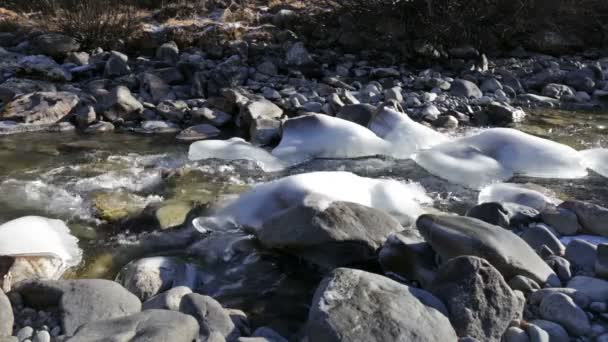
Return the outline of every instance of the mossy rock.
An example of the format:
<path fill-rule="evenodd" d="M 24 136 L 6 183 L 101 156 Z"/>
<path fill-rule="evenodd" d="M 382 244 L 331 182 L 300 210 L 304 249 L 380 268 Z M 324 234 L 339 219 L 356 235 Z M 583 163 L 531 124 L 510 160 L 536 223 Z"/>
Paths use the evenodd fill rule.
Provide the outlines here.
<path fill-rule="evenodd" d="M 137 215 L 143 211 L 147 204 L 145 198 L 123 191 L 115 191 L 113 192 L 101 192 L 96 194 L 93 199 L 92 205 L 96 212 L 98 217 L 109 222 L 119 222 L 129 217 Z"/>
<path fill-rule="evenodd" d="M 185 221 L 189 212 L 195 207 L 195 203 L 188 201 L 172 200 L 161 203 L 157 209 L 156 208 L 155 216 L 160 228 L 164 230 L 170 228 L 182 225 Z"/>

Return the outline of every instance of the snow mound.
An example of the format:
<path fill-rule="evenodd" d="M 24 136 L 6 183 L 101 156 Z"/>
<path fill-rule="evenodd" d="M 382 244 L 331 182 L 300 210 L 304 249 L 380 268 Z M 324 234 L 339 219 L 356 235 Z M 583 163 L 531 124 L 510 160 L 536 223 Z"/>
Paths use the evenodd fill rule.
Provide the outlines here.
<path fill-rule="evenodd" d="M 554 178 L 567 179 L 585 177 L 587 173 L 580 154 L 575 150 L 565 145 L 530 135 L 514 129 L 504 128 L 492 128 L 475 135 L 446 142 L 419 153 L 413 157 L 418 164 L 429 172 L 451 182 L 478 189 L 489 184 L 506 180 L 516 175 L 543 178 Z"/>
<path fill-rule="evenodd" d="M 263 170 L 267 172 L 279 171 L 285 168 L 284 163 L 265 150 L 254 146 L 240 138 L 232 138 L 228 140 L 206 140 L 196 142 L 190 145 L 188 157 L 191 161 L 198 161 L 208 159 L 220 159 L 230 161 L 243 160 L 247 160 L 255 162 Z"/>
<path fill-rule="evenodd" d="M 479 204 L 491 202 L 509 202 L 527 206 L 535 209 L 541 211 L 549 206 L 555 205 L 555 206 L 559 205 L 561 201 L 549 195 L 548 190 L 532 184 L 499 183 L 488 186 L 482 189 L 479 194 L 478 201 Z"/>
<path fill-rule="evenodd" d="M 580 153 L 582 156 L 584 165 L 588 168 L 605 177 L 608 177 L 608 149 L 600 148 L 596 148 L 598 149 L 593 149 L 581 151 Z"/>

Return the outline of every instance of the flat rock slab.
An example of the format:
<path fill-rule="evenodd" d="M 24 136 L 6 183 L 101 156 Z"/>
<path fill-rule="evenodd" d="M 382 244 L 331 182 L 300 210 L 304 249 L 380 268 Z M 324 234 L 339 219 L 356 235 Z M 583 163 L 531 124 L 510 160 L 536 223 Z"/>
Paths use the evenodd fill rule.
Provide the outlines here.
<path fill-rule="evenodd" d="M 99 321 L 88 323 L 82 326 L 72 337 L 67 339 L 67 342 L 100 342 L 104 341 L 123 342 L 148 342 L 152 341 L 183 342 L 191 342 L 198 337 L 199 327 L 197 322 L 193 317 L 177 312 L 165 310 L 149 310 L 129 316 Z"/>
<path fill-rule="evenodd" d="M 61 320 L 63 331 L 66 335 L 71 335 L 81 326 L 86 323 L 130 315 L 139 312 L 141 308 L 141 303 L 139 299 L 119 284 L 110 280 L 96 279 L 83 279 L 79 280 L 37 281 L 24 284 L 15 290 L 22 294 L 27 303 L 35 308 L 58 307 L 61 311 Z"/>

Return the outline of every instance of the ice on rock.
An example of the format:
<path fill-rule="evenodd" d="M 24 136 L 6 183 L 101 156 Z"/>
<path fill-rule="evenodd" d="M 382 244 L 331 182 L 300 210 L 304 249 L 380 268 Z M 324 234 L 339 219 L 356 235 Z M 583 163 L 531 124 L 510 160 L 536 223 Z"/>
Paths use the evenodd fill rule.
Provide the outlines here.
<path fill-rule="evenodd" d="M 192 161 L 196 161 L 208 159 L 221 159 L 230 161 L 241 160 L 247 160 L 256 162 L 261 169 L 268 172 L 280 171 L 285 168 L 285 164 L 277 158 L 265 150 L 261 148 L 254 146 L 240 138 L 232 138 L 228 140 L 206 140 L 196 142 L 190 145 L 188 157 Z"/>
<path fill-rule="evenodd" d="M 391 146 L 389 154 L 393 157 L 398 158 L 410 158 L 416 151 L 428 149 L 443 142 L 447 141 L 448 137 L 428 127 L 414 121 L 408 115 L 387 107 L 383 107 L 374 117 L 369 125 L 369 129 L 377 135 L 387 141 Z"/>
<path fill-rule="evenodd" d="M 218 217 L 229 217 L 239 225 L 256 229 L 262 226 L 267 219 L 291 207 L 303 204 L 314 205 L 323 208 L 335 201 L 343 201 L 352 202 L 386 211 L 402 222 L 409 222 L 419 216 L 423 211 L 421 204 L 430 203 L 431 200 L 420 185 L 415 183 L 405 183 L 394 180 L 376 179 L 361 177 L 349 172 L 313 172 L 290 176 L 274 181 L 256 186 L 222 209 L 218 213 Z"/>
<path fill-rule="evenodd" d="M 555 198 L 548 194 L 548 190 L 541 187 L 530 184 L 498 183 L 486 187 L 481 190 L 479 194 L 478 201 L 479 204 L 491 202 L 509 202 L 524 205 L 535 209 L 541 211 L 547 207 L 553 205 L 558 205 L 562 202 L 559 199 Z"/>
<path fill-rule="evenodd" d="M 543 178 L 556 178 L 567 179 L 585 177 L 587 173 L 580 154 L 575 150 L 565 145 L 530 135 L 514 129 L 504 128 L 492 128 L 475 135 L 446 142 L 424 151 L 419 152 L 414 158 L 417 163 L 429 172 L 448 181 L 474 188 L 479 188 L 495 182 L 506 180 L 516 175 Z"/>
<path fill-rule="evenodd" d="M 99 190 L 113 190 L 124 189 L 135 192 L 142 192 L 160 184 L 162 180 L 161 170 L 157 169 L 146 169 L 139 167 L 135 167 L 122 170 L 112 171 L 88 178 L 81 179 L 75 182 L 74 187 L 76 191 L 83 192 L 89 192 Z"/>
<path fill-rule="evenodd" d="M 603 176 L 608 178 L 608 149 L 602 148 L 586 150 L 580 152 L 582 156 L 584 165 L 590 169 Z"/>
<path fill-rule="evenodd" d="M 389 150 L 389 144 L 368 129 L 353 122 L 321 114 L 311 114 L 289 119 L 283 125 L 283 134 L 279 145 L 271 153 L 289 165 L 298 164 L 316 158 L 353 158 L 387 154 Z"/>
<path fill-rule="evenodd" d="M 34 278 L 57 279 L 69 268 L 78 265 L 82 259 L 82 251 L 78 246 L 78 239 L 70 234 L 70 230 L 63 221 L 36 216 L 25 216 L 0 225 L 0 255 L 14 257 L 15 261 L 9 272 L 13 282 Z M 3 287 L 7 287 L 7 278 L 4 274 Z"/>

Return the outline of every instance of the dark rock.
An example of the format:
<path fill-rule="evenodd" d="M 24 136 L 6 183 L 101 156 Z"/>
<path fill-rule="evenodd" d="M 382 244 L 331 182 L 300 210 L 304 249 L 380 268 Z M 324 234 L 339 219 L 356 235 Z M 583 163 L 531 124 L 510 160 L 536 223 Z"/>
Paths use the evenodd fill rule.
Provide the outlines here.
<path fill-rule="evenodd" d="M 162 61 L 173 65 L 177 63 L 179 59 L 179 49 L 176 43 L 172 41 L 161 45 L 156 52 L 156 58 Z"/>
<path fill-rule="evenodd" d="M 559 239 L 547 228 L 542 225 L 536 225 L 531 227 L 527 228 L 521 236 L 521 238 L 529 244 L 535 251 L 539 251 L 543 245 L 547 246 L 556 255 L 563 255 L 566 249 Z"/>
<path fill-rule="evenodd" d="M 112 281 L 99 279 L 81 279 L 79 280 L 37 281 L 23 284 L 15 290 L 21 294 L 29 305 L 41 309 L 48 307 L 58 306 L 61 311 L 61 317 L 63 332 L 70 336 L 85 323 L 106 319 L 126 316 L 141 311 L 141 303 L 138 298 L 117 283 Z"/>
<path fill-rule="evenodd" d="M 73 79 L 73 75 L 68 71 L 64 69 L 48 56 L 40 55 L 36 55 L 32 56 L 27 56 L 19 59 L 19 72 L 25 74 L 51 81 L 60 82 L 68 82 Z"/>
<path fill-rule="evenodd" d="M 353 104 L 343 106 L 336 115 L 336 117 L 356 123 L 365 127 L 367 127 L 369 123 L 373 117 L 377 107 L 367 104 Z"/>
<path fill-rule="evenodd" d="M 528 49 L 538 52 L 555 55 L 567 54 L 577 50 L 584 46 L 583 41 L 576 36 L 559 33 L 554 31 L 544 30 L 545 31 L 540 31 L 532 35 L 527 43 Z"/>
<path fill-rule="evenodd" d="M 217 65 L 214 70 L 210 73 L 210 78 L 208 82 L 208 90 L 209 94 L 216 95 L 220 94 L 220 90 L 223 88 L 233 88 L 244 84 L 248 77 L 248 69 L 238 56 L 232 56 L 223 62 Z"/>
<path fill-rule="evenodd" d="M 440 267 L 430 289 L 432 293 L 439 297 L 446 305 L 450 314 L 450 320 L 458 336 L 468 336 L 476 338 L 482 341 L 499 341 L 512 320 L 521 317 L 523 307 L 514 293 L 497 270 L 485 260 L 477 257 L 464 256 L 452 259 Z"/>
<path fill-rule="evenodd" d="M 128 121 L 138 120 L 144 109 L 143 105 L 133 96 L 128 88 L 123 86 L 118 86 L 112 90 L 110 94 L 99 104 L 100 110 L 105 118 L 112 122 L 121 120 Z"/>
<path fill-rule="evenodd" d="M 417 222 L 418 228 L 427 241 L 443 260 L 448 260 L 452 258 L 465 255 L 478 256 L 484 258 L 500 271 L 505 278 L 509 279 L 517 275 L 522 275 L 530 278 L 541 284 L 547 283 L 559 286 L 560 282 L 556 275 L 534 251 L 521 238 L 509 231 L 473 218 L 457 216 L 450 216 L 422 215 Z"/>
<path fill-rule="evenodd" d="M 400 231 L 402 227 L 397 220 L 382 211 L 353 203 L 343 202 L 334 202 L 323 210 L 310 206 L 297 206 L 286 210 L 282 213 L 269 219 L 256 234 L 262 245 L 268 248 L 278 249 L 288 253 L 294 254 L 314 264 L 328 270 L 338 267 L 371 260 L 376 256 L 376 252 L 390 234 Z"/>
<path fill-rule="evenodd" d="M 46 33 L 37 36 L 32 39 L 32 45 L 37 51 L 37 53 L 54 57 L 64 57 L 67 53 L 76 51 L 80 48 L 80 44 L 73 38 L 64 34 L 54 33 Z"/>
<path fill-rule="evenodd" d="M 443 306 L 440 301 L 428 292 L 403 285 L 382 276 L 357 270 L 340 268 L 335 270 L 321 282 L 315 294 L 306 327 L 306 335 L 310 341 L 365 341 L 369 342 L 392 341 L 456 341 L 457 337 L 448 319 L 441 313 L 445 308 L 437 310 L 436 306 Z"/>
<path fill-rule="evenodd" d="M 576 336 L 582 336 L 586 335 L 590 332 L 591 328 L 589 320 L 585 312 L 578 306 L 574 302 L 570 297 L 561 293 L 553 293 L 543 298 L 540 307 L 540 314 L 543 319 L 555 322 L 565 327 L 568 332 Z"/>
<path fill-rule="evenodd" d="M 124 317 L 97 321 L 86 324 L 77 330 L 74 336 L 67 339 L 66 342 L 125 341 L 160 341 L 183 342 L 191 342 L 198 337 L 199 329 L 198 323 L 193 317 L 177 312 L 165 310 L 149 310 L 139 313 Z"/>
<path fill-rule="evenodd" d="M 597 246 L 597 251 L 595 265 L 595 272 L 597 276 L 604 278 L 608 278 L 608 244 L 602 243 Z"/>
<path fill-rule="evenodd" d="M 171 289 L 167 291 L 157 295 L 151 298 L 142 304 L 142 310 L 148 310 L 155 309 L 166 310 L 179 311 L 180 305 L 183 297 L 188 294 L 192 293 L 192 290 L 190 288 L 183 286 L 179 286 Z"/>
<path fill-rule="evenodd" d="M 560 84 L 550 83 L 543 87 L 542 94 L 544 96 L 551 97 L 557 99 L 562 99 L 562 97 L 570 96 L 574 96 L 574 92 L 573 89 L 566 85 Z"/>
<path fill-rule="evenodd" d="M 73 93 L 67 92 L 37 92 L 30 94 L 19 96 L 11 102 L 7 104 L 2 113 L 0 113 L 0 119 L 17 121 L 29 124 L 53 124 L 67 117 L 79 102 L 79 97 Z"/>
<path fill-rule="evenodd" d="M 548 207 L 543 210 L 540 215 L 541 220 L 552 228 L 560 234 L 565 235 L 576 235 L 582 228 L 579 223 L 576 214 L 570 210 L 563 208 L 557 207 Z"/>
<path fill-rule="evenodd" d="M 574 276 L 568 283 L 568 287 L 589 297 L 591 301 L 600 301 L 604 302 L 608 300 L 608 281 L 596 278 L 589 277 L 585 276 Z"/>
<path fill-rule="evenodd" d="M 192 122 L 197 123 L 208 123 L 217 127 L 224 126 L 232 120 L 232 116 L 226 113 L 219 110 L 204 107 L 202 108 L 194 109 L 189 112 Z"/>
<path fill-rule="evenodd" d="M 252 144 L 259 146 L 263 146 L 272 144 L 280 139 L 281 128 L 282 124 L 279 120 L 275 119 L 263 118 L 257 118 L 252 121 L 249 130 L 250 139 Z"/>
<path fill-rule="evenodd" d="M 568 244 L 566 248 L 565 258 L 571 263 L 575 270 L 590 272 L 594 270 L 597 254 L 597 247 L 590 243 L 579 239 L 575 239 Z"/>
<path fill-rule="evenodd" d="M 608 209 L 591 203 L 579 201 L 566 201 L 559 205 L 560 208 L 567 209 L 575 213 L 584 231 L 595 235 L 608 236 L 608 225 L 604 222 L 608 222 Z"/>
<path fill-rule="evenodd" d="M 108 122 L 104 122 L 103 121 L 92 124 L 85 129 L 84 132 L 90 134 L 103 133 L 112 132 L 115 130 L 115 126 L 112 123 Z"/>
<path fill-rule="evenodd" d="M 110 78 L 123 76 L 129 74 L 131 70 L 128 64 L 128 56 L 116 51 L 112 51 L 109 58 L 106 63 L 104 72 L 105 76 Z"/>
<path fill-rule="evenodd" d="M 534 221 L 539 212 L 534 209 L 526 206 L 513 203 L 486 202 L 478 205 L 468 210 L 466 216 L 475 218 L 494 225 L 500 226 L 507 229 L 511 228 L 515 228 L 521 225 L 526 225 Z"/>
<path fill-rule="evenodd" d="M 0 337 L 7 336 L 11 336 L 13 332 L 13 326 L 14 320 L 13 309 L 11 303 L 8 298 L 0 288 Z"/>
<path fill-rule="evenodd" d="M 451 95 L 459 97 L 472 98 L 478 99 L 484 96 L 482 92 L 476 84 L 470 81 L 461 79 L 457 79 L 452 83 L 450 91 Z"/>
<path fill-rule="evenodd" d="M 200 327 L 200 334 L 203 340 L 213 335 L 218 333 L 228 341 L 233 340 L 239 337 L 239 333 L 226 310 L 216 301 L 213 298 L 194 293 L 185 295 L 182 299 L 179 310 L 184 313 L 192 316 L 197 320 Z"/>
<path fill-rule="evenodd" d="M 569 342 L 570 340 L 569 336 L 565 329 L 559 324 L 551 321 L 537 319 L 532 321 L 531 323 L 543 329 L 548 333 L 550 338 L 550 342 Z"/>

